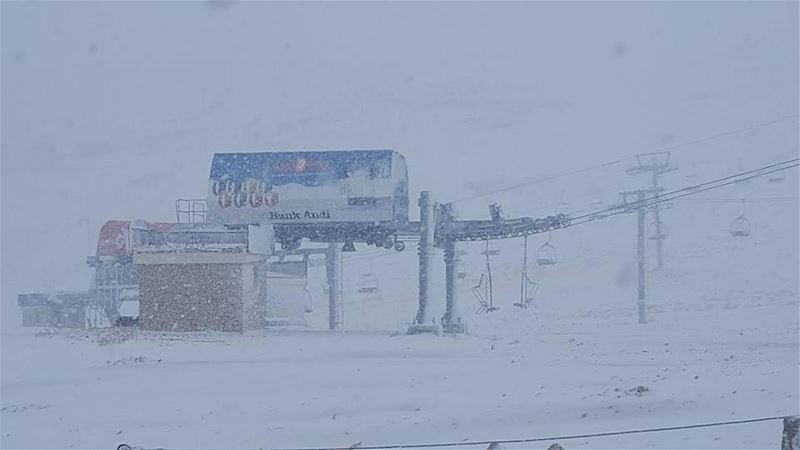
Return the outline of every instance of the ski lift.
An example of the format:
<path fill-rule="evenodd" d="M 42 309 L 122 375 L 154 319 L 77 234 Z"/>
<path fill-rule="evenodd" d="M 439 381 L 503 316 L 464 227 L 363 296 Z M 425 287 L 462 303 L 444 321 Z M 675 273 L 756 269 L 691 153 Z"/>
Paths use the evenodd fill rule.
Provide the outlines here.
<path fill-rule="evenodd" d="M 694 162 L 692 165 L 692 172 L 684 176 L 684 181 L 685 185 L 690 186 L 696 183 L 696 181 L 698 177 L 696 169 L 696 165 Z"/>
<path fill-rule="evenodd" d="M 499 253 L 499 248 L 493 254 L 488 238 L 485 242 L 485 250 L 481 253 L 485 255 L 485 272 L 482 274 L 478 284 L 471 288 L 473 294 L 478 301 L 479 307 L 476 313 L 497 311 L 500 308 L 493 305 L 493 288 L 491 267 L 490 260 L 490 256 Z"/>
<path fill-rule="evenodd" d="M 656 240 L 665 239 L 667 236 L 667 232 L 664 223 L 660 220 L 656 220 L 651 223 L 651 234 L 649 237 L 650 240 Z"/>
<path fill-rule="evenodd" d="M 779 174 L 777 174 L 768 178 L 767 181 L 771 183 L 778 183 L 783 182 L 784 178 L 784 176 Z"/>
<path fill-rule="evenodd" d="M 495 256 L 501 253 L 499 244 L 496 241 L 487 239 L 485 242 L 485 249 L 481 253 L 488 256 Z"/>
<path fill-rule="evenodd" d="M 309 282 L 307 270 L 304 277 L 304 284 L 303 289 L 306 301 L 304 308 L 305 313 L 309 313 L 313 312 L 313 296 L 308 288 Z M 307 262 L 308 265 L 308 259 Z"/>
<path fill-rule="evenodd" d="M 538 265 L 555 265 L 557 261 L 557 256 L 555 247 L 550 244 L 551 236 L 548 236 L 548 240 L 537 251 L 536 256 L 536 260 Z"/>
<path fill-rule="evenodd" d="M 564 198 L 564 190 L 562 189 L 560 194 L 560 198 L 559 201 L 556 206 L 556 213 L 568 209 L 569 205 L 570 205 L 569 202 L 565 201 Z"/>
<path fill-rule="evenodd" d="M 524 237 L 524 244 L 523 263 L 521 281 L 520 302 L 512 304 L 523 309 L 527 309 L 532 303 L 535 296 L 539 289 L 539 285 L 531 280 L 528 275 L 527 253 L 528 251 L 528 238 L 527 233 Z"/>
<path fill-rule="evenodd" d="M 750 221 L 746 218 L 745 214 L 746 210 L 746 206 L 745 199 L 742 199 L 742 213 L 737 218 L 733 220 L 730 226 L 730 232 L 733 237 L 745 237 L 750 236 L 751 232 L 751 225 Z"/>
<path fill-rule="evenodd" d="M 378 280 L 376 276 L 373 272 L 373 262 L 370 258 L 370 270 L 366 273 L 361 274 L 360 279 L 358 283 L 358 293 L 363 294 L 376 294 L 380 292 Z"/>
<path fill-rule="evenodd" d="M 471 288 L 472 292 L 479 304 L 479 306 L 475 313 L 478 314 L 484 312 L 488 313 L 499 310 L 499 307 L 493 305 L 492 301 L 491 284 L 491 278 L 485 274 L 481 274 L 479 282 Z"/>
<path fill-rule="evenodd" d="M 362 294 L 375 294 L 379 292 L 379 288 L 377 279 L 374 274 L 370 273 L 361 274 L 361 278 L 358 285 L 358 292 Z"/>

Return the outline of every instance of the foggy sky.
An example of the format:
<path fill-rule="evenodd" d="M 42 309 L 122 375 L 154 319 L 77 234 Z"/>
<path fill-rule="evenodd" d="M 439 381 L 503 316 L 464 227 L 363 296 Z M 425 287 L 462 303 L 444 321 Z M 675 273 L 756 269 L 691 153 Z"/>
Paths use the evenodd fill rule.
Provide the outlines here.
<path fill-rule="evenodd" d="M 407 156 L 413 198 L 420 189 L 433 189 L 441 199 L 464 196 L 464 185 L 477 179 L 504 182 L 584 167 L 691 139 L 798 113 L 798 2 L 782 2 L 414 3 L 120 2 L 3 2 L 2 9 L 2 296 L 4 317 L 20 292 L 45 288 L 87 288 L 83 260 L 100 224 L 107 219 L 173 220 L 176 197 L 204 197 L 211 155 L 216 151 L 311 149 L 393 148 Z M 683 160 L 703 159 L 701 151 L 729 146 L 731 155 L 769 163 L 776 154 L 797 153 L 797 120 L 793 124 L 685 151 Z M 474 207 L 485 210 L 486 199 Z"/>

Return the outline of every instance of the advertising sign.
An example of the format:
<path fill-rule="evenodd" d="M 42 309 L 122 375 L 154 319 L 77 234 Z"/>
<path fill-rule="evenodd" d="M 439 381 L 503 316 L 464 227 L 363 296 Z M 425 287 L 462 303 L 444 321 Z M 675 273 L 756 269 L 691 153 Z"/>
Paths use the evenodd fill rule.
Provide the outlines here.
<path fill-rule="evenodd" d="M 241 153 L 216 153 L 212 162 L 207 203 L 209 222 L 225 224 L 250 224 L 268 221 L 273 223 L 372 222 L 393 221 L 404 216 L 407 221 L 407 175 L 403 157 L 392 150 L 364 150 L 360 151 L 332 151 Z M 405 206 L 405 210 L 399 212 L 398 205 Z"/>

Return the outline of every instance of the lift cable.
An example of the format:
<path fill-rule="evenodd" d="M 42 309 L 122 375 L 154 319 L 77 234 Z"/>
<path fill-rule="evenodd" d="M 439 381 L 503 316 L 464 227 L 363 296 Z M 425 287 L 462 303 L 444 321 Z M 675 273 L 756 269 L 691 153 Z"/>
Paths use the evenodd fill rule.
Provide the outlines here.
<path fill-rule="evenodd" d="M 691 187 L 653 196 L 640 202 L 633 202 L 615 205 L 607 209 L 576 217 L 571 219 L 570 225 L 576 225 L 618 214 L 628 213 L 632 210 L 649 207 L 657 204 L 671 201 L 702 192 L 719 188 L 743 181 L 780 171 L 800 166 L 797 162 L 800 158 L 783 162 L 794 162 L 793 164 L 774 167 L 775 165 L 722 178 Z M 743 178 L 742 175 L 753 173 L 751 172 L 759 172 Z M 771 170 L 763 171 L 767 167 L 773 167 Z"/>
<path fill-rule="evenodd" d="M 732 182 L 738 182 L 797 166 L 800 158 L 792 159 L 750 170 L 712 180 L 695 185 L 682 188 L 665 193 L 655 194 L 642 202 L 646 202 L 683 192 L 699 193 L 709 189 L 699 189 L 710 185 L 714 185 L 720 182 L 728 180 L 735 180 Z M 620 205 L 614 205 L 601 211 L 596 212 L 570 218 L 573 220 L 577 220 L 594 215 L 600 212 L 608 211 L 612 211 L 620 208 Z M 624 207 L 628 208 L 632 205 L 634 205 L 638 202 L 627 203 Z M 740 178 L 749 174 L 755 174 L 757 175 L 745 178 Z M 765 170 L 778 168 L 779 169 L 766 172 Z"/>
<path fill-rule="evenodd" d="M 652 195 L 643 201 L 618 204 L 603 209 L 573 217 L 562 214 L 541 219 L 524 218 L 504 220 L 497 226 L 491 225 L 491 229 L 480 228 L 459 233 L 457 241 L 470 241 L 490 239 L 505 239 L 551 231 L 555 229 L 582 224 L 620 214 L 628 213 L 637 209 L 650 207 L 654 205 L 671 201 L 766 175 L 800 166 L 800 158 L 792 159 L 708 181 L 695 185 L 663 193 Z M 355 260 L 363 258 L 387 256 L 395 252 L 389 252 L 379 255 L 367 255 L 348 258 L 348 260 Z"/>
<path fill-rule="evenodd" d="M 764 122 L 756 123 L 750 126 L 738 129 L 728 131 L 684 142 L 661 148 L 660 151 L 672 151 L 684 147 L 732 135 L 754 130 L 763 127 L 790 120 L 796 119 L 800 116 L 796 115 L 790 115 Z"/>
<path fill-rule="evenodd" d="M 584 168 L 553 175 L 524 182 L 498 189 L 490 191 L 467 197 L 463 197 L 455 200 L 449 203 L 457 203 L 513 190 L 530 185 L 542 183 L 577 174 L 618 164 L 635 158 L 634 156 L 624 158 Z"/>
<path fill-rule="evenodd" d="M 457 203 L 513 190 L 530 185 L 538 184 L 573 175 L 618 164 L 625 161 L 631 160 L 637 157 L 631 156 L 584 168 L 523 182 L 506 187 L 454 200 L 450 203 Z M 764 122 L 756 123 L 747 127 L 731 130 L 691 140 L 668 146 L 660 147 L 656 151 L 669 151 L 737 134 L 772 125 L 790 120 L 797 119 L 800 115 L 790 115 Z"/>

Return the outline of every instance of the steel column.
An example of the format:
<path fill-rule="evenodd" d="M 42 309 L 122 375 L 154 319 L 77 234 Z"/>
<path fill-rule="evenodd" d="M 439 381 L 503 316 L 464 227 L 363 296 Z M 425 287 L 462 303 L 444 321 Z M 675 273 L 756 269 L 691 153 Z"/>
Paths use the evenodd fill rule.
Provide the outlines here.
<path fill-rule="evenodd" d="M 645 312 L 645 212 L 645 208 L 641 206 L 645 199 L 645 195 L 644 191 L 637 191 L 637 202 L 639 206 L 637 210 L 637 243 L 638 289 L 638 299 L 637 303 L 638 309 L 638 322 L 642 324 L 646 323 Z"/>
<path fill-rule="evenodd" d="M 341 249 L 337 243 L 329 243 L 326 255 L 326 275 L 328 287 L 329 330 L 335 330 L 340 322 L 338 305 L 342 302 L 339 287 L 339 280 L 341 277 L 341 266 L 340 261 Z"/>

